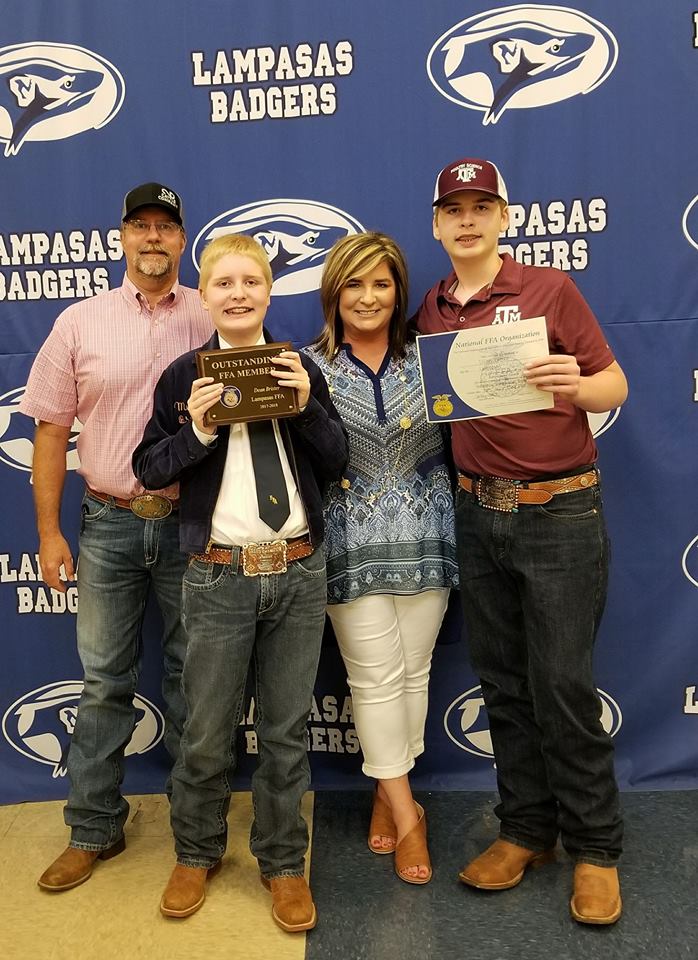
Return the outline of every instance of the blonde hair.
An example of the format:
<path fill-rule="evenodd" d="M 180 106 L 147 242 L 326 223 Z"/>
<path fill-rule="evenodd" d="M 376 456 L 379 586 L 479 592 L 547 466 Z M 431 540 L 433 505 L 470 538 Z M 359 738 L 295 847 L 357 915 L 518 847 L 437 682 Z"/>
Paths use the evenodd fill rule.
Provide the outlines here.
<path fill-rule="evenodd" d="M 249 257 L 257 262 L 261 269 L 269 290 L 272 286 L 273 279 L 268 256 L 261 246 L 253 237 L 242 234 L 231 233 L 216 237 L 207 244 L 202 253 L 200 263 L 199 288 L 204 289 L 209 281 L 213 267 L 223 257 L 230 254 Z"/>
<path fill-rule="evenodd" d="M 339 312 L 339 294 L 352 277 L 360 277 L 386 262 L 395 281 L 396 302 L 389 330 L 389 349 L 393 358 L 402 357 L 405 353 L 405 344 L 411 338 L 406 319 L 408 292 L 408 273 L 404 254 L 396 242 L 387 235 L 377 232 L 367 232 L 344 237 L 335 243 L 328 254 L 322 276 L 320 292 L 325 324 L 324 328 L 314 342 L 329 360 L 335 355 L 343 339 L 343 325 Z"/>

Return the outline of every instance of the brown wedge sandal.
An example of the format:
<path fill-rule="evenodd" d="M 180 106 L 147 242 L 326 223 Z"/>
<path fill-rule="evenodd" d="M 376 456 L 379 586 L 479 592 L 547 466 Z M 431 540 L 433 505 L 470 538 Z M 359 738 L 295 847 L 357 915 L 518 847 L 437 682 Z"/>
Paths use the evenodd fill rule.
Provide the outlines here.
<path fill-rule="evenodd" d="M 427 847 L 426 826 L 425 812 L 421 806 L 415 802 L 419 817 L 418 823 L 397 844 L 395 850 L 395 871 L 398 877 L 405 882 L 413 884 L 424 884 L 429 882 L 432 877 L 431 863 Z M 414 877 L 404 874 L 405 869 L 427 864 L 428 872 L 428 877 Z"/>
<path fill-rule="evenodd" d="M 392 854 L 395 850 L 397 843 L 397 829 L 393 819 L 390 807 L 382 798 L 376 789 L 374 796 L 371 820 L 369 828 L 368 843 L 369 849 L 375 854 L 381 855 L 386 854 Z M 393 840 L 393 846 L 377 848 L 370 843 L 373 836 L 386 837 Z"/>

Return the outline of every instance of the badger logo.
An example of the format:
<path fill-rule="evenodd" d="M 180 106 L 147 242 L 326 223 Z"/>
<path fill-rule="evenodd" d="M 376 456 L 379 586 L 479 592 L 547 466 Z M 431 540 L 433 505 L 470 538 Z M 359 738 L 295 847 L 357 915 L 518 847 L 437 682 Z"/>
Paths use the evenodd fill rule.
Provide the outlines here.
<path fill-rule="evenodd" d="M 587 417 L 590 429 L 595 439 L 607 431 L 617 420 L 620 414 L 620 407 L 610 411 L 598 413 L 587 413 Z"/>
<path fill-rule="evenodd" d="M 432 83 L 443 96 L 461 106 L 483 112 L 483 125 L 496 124 L 507 109 L 531 108 L 558 102 L 579 94 L 589 93 L 607 79 L 617 61 L 617 41 L 608 28 L 585 13 L 566 7 L 522 4 L 482 12 L 457 24 L 439 38 L 430 50 L 427 61 L 427 72 Z"/>
<path fill-rule="evenodd" d="M 698 194 L 690 202 L 684 212 L 682 219 L 682 230 L 687 241 L 696 249 L 698 249 Z"/>
<path fill-rule="evenodd" d="M 15 156 L 26 142 L 64 139 L 89 129 L 100 129 L 114 117 L 122 105 L 125 89 L 123 77 L 111 63 L 97 54 L 81 47 L 39 42 L 32 42 L 0 48 L 0 141 L 5 142 L 4 157 Z"/>
<path fill-rule="evenodd" d="M 52 767 L 52 778 L 65 777 L 67 757 L 78 711 L 79 701 L 83 687 L 82 681 L 69 680 L 49 684 L 25 694 L 9 707 L 3 716 L 2 725 L 3 734 L 10 745 L 21 754 L 32 760 Z M 136 713 L 136 725 L 125 751 L 126 755 L 145 753 L 150 750 L 161 740 L 164 730 L 164 719 L 158 708 L 143 696 L 135 695 L 133 702 Z"/>
<path fill-rule="evenodd" d="M 363 232 L 363 226 L 348 214 L 334 207 L 313 201 L 290 199 L 273 199 L 245 205 L 226 212 L 208 223 L 197 236 L 192 249 L 193 261 L 198 270 L 200 253 L 207 242 L 219 236 L 231 233 L 247 234 L 257 240 L 268 255 L 274 280 L 272 294 L 287 295 L 305 293 L 319 288 L 323 265 L 327 254 L 334 243 L 344 236 Z"/>
<path fill-rule="evenodd" d="M 698 535 L 688 544 L 683 553 L 681 562 L 683 572 L 686 577 L 694 586 L 698 587 Z"/>
<path fill-rule="evenodd" d="M 32 423 L 30 418 L 20 413 L 18 408 L 25 391 L 25 386 L 11 390 L 0 397 L 0 461 L 15 469 L 31 473 L 33 456 Z M 76 418 L 71 431 L 66 458 L 66 466 L 68 470 L 76 470 L 80 464 L 76 446 L 77 438 L 83 426 Z"/>
<path fill-rule="evenodd" d="M 461 749 L 481 758 L 493 760 L 494 754 L 481 687 L 477 686 L 460 695 L 448 707 L 444 716 L 444 729 L 450 740 Z M 605 732 L 614 737 L 622 725 L 622 715 L 619 705 L 607 692 L 597 689 L 601 704 L 600 720 Z"/>

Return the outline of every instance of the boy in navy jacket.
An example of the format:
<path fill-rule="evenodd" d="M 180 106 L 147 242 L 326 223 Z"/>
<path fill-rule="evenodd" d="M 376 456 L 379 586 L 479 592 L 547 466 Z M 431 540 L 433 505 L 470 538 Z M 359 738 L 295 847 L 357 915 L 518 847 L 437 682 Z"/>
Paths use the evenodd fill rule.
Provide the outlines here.
<path fill-rule="evenodd" d="M 304 876 L 304 858 L 309 836 L 299 808 L 309 782 L 306 731 L 324 624 L 326 592 L 321 491 L 326 481 L 340 477 L 347 457 L 346 437 L 318 366 L 291 350 L 274 357 L 274 373 L 280 384 L 298 390 L 299 416 L 266 422 L 265 438 L 259 439 L 259 424 L 238 423 L 220 427 L 206 425 L 203 414 L 220 398 L 224 386 L 209 377 L 197 377 L 194 350 L 167 367 L 156 388 L 153 414 L 133 458 L 134 473 L 149 490 L 180 481 L 180 547 L 191 556 L 183 584 L 183 618 L 189 640 L 182 681 L 187 710 L 180 757 L 172 773 L 171 819 L 178 861 L 161 901 L 160 912 L 169 917 L 187 917 L 203 904 L 207 878 L 218 866 L 227 846 L 226 819 L 230 796 L 229 773 L 234 765 L 234 737 L 241 713 L 248 667 L 253 666 L 259 762 L 252 781 L 255 816 L 249 845 L 260 866 L 262 882 L 272 891 L 274 921 L 288 932 L 311 929 L 316 923 L 316 910 Z M 263 328 L 272 282 L 268 259 L 260 246 L 250 237 L 228 234 L 209 243 L 202 256 L 199 290 L 218 332 L 201 350 L 262 344 L 269 339 Z M 273 478 L 276 485 L 268 495 L 261 488 Z"/>

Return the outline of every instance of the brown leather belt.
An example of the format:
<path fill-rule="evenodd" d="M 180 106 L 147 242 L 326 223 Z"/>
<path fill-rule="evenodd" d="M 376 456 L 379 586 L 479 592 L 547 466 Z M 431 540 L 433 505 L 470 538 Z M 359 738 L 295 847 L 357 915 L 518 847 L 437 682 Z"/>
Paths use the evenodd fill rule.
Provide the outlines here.
<path fill-rule="evenodd" d="M 462 474 L 458 475 L 458 483 L 461 488 L 477 497 L 479 504 L 485 508 L 507 512 L 516 512 L 518 504 L 544 504 L 549 502 L 554 496 L 590 488 L 598 484 L 598 474 L 595 469 L 574 476 L 534 482 L 522 481 L 488 476 L 472 479 Z"/>
<path fill-rule="evenodd" d="M 230 565 L 237 551 L 237 567 L 242 567 L 243 573 L 247 576 L 267 575 L 286 572 L 288 563 L 310 556 L 315 550 L 308 536 L 293 539 L 249 544 L 238 547 L 227 547 L 219 545 L 210 545 L 204 553 L 191 554 L 190 559 L 205 563 Z"/>
<path fill-rule="evenodd" d="M 173 500 L 162 495 L 145 493 L 134 497 L 128 500 L 97 491 L 87 486 L 87 494 L 100 502 L 113 505 L 120 508 L 129 510 L 142 519 L 163 519 L 179 506 L 179 500 Z"/>

